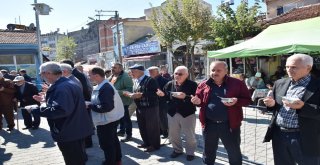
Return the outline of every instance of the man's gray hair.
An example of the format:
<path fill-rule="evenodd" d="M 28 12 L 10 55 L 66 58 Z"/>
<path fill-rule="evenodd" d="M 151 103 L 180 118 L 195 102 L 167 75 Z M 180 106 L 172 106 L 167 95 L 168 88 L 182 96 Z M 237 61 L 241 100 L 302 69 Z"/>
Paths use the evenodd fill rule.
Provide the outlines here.
<path fill-rule="evenodd" d="M 68 73 L 72 73 L 72 69 L 71 65 L 65 63 L 61 63 L 60 66 L 62 71 L 67 71 Z"/>
<path fill-rule="evenodd" d="M 160 68 L 156 66 L 152 66 L 147 69 L 148 71 L 153 70 L 158 70 L 156 71 L 160 72 Z"/>
<path fill-rule="evenodd" d="M 188 68 L 185 66 L 178 66 L 176 67 L 174 72 L 176 72 L 178 70 L 182 70 L 186 73 L 188 74 Z"/>
<path fill-rule="evenodd" d="M 228 70 L 228 64 L 224 61 L 212 61 L 210 65 L 210 69 L 213 64 L 219 64 L 217 63 L 224 64 L 225 65 L 225 69 Z"/>
<path fill-rule="evenodd" d="M 308 66 L 308 64 L 311 68 L 313 65 L 313 58 L 310 56 L 306 54 L 295 54 L 293 55 L 287 58 L 289 59 L 286 60 L 293 59 L 301 60 L 301 61 L 304 66 Z"/>
<path fill-rule="evenodd" d="M 47 62 L 42 64 L 41 63 L 40 69 L 40 73 L 45 72 L 51 72 L 51 73 L 56 75 L 61 74 L 62 74 L 62 70 L 59 63 L 55 62 Z"/>

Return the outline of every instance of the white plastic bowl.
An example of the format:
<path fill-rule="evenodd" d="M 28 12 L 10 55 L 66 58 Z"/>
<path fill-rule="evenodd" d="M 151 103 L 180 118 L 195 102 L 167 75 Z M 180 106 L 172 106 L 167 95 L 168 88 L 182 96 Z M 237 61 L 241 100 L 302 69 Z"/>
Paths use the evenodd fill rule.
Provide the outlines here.
<path fill-rule="evenodd" d="M 290 103 L 293 103 L 301 99 L 297 98 L 283 96 L 282 99 L 283 100 L 284 100 Z"/>
<path fill-rule="evenodd" d="M 225 98 L 219 97 L 221 98 L 221 102 L 226 103 L 232 103 L 233 101 L 233 99 L 231 98 Z"/>

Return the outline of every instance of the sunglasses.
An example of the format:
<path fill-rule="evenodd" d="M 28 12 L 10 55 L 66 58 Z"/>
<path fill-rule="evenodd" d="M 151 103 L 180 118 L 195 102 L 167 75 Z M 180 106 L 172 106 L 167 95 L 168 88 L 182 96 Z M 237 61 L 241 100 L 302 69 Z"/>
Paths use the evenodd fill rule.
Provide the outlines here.
<path fill-rule="evenodd" d="M 182 73 L 173 73 L 178 76 L 182 76 L 184 74 Z"/>

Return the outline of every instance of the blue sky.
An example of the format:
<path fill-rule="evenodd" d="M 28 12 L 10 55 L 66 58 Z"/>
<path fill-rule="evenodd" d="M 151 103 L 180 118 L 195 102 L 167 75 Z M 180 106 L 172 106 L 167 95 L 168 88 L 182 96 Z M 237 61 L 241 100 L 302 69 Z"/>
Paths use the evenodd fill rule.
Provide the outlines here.
<path fill-rule="evenodd" d="M 45 3 L 54 9 L 49 15 L 45 16 L 40 16 L 40 27 L 42 34 L 54 31 L 59 27 L 61 33 L 69 31 L 69 32 L 81 29 L 81 27 L 85 27 L 87 23 L 91 21 L 88 17 L 93 17 L 97 14 L 94 10 L 118 10 L 121 18 L 131 17 L 132 18 L 144 16 L 144 9 L 150 8 L 149 2 L 154 6 L 158 6 L 166 0 L 96 0 L 38 0 L 38 3 Z M 1 0 L 0 13 L 0 29 L 6 29 L 6 25 L 10 23 L 15 23 L 19 24 L 19 16 L 21 24 L 28 25 L 31 23 L 35 23 L 35 17 L 33 8 L 30 4 L 34 3 L 34 0 Z M 221 0 L 204 0 L 213 5 L 213 13 L 215 14 L 217 6 L 221 3 Z M 241 0 L 234 0 L 236 6 Z M 249 5 L 253 4 L 253 0 L 249 0 Z M 114 13 L 102 13 L 105 14 L 111 15 Z M 101 19 L 105 19 L 109 17 L 101 17 Z M 261 10 L 265 10 L 265 7 L 264 8 Z M 264 4 L 260 5 L 265 6 Z"/>

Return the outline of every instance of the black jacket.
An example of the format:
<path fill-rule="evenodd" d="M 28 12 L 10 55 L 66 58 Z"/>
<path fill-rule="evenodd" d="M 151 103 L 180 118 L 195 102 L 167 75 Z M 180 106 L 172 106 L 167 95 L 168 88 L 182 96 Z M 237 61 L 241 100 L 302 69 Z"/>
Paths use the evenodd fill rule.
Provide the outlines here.
<path fill-rule="evenodd" d="M 29 105 L 33 105 L 35 104 L 40 105 L 40 103 L 33 99 L 34 94 L 35 95 L 38 95 L 38 90 L 36 86 L 31 83 L 27 82 L 25 82 L 24 90 L 21 94 L 20 89 L 20 87 L 19 86 L 15 86 L 16 88 L 16 97 L 20 103 L 20 107 L 24 107 Z"/>
<path fill-rule="evenodd" d="M 72 72 L 72 73 L 81 83 L 83 88 L 83 92 L 84 98 L 86 101 L 90 101 L 91 99 L 91 92 L 89 90 L 86 78 L 84 74 L 79 71 L 75 68 L 74 68 Z"/>
<path fill-rule="evenodd" d="M 196 109 L 195 105 L 192 103 L 191 102 L 191 95 L 195 95 L 197 87 L 197 83 L 193 81 L 187 79 L 179 88 L 179 90 L 176 89 L 175 84 L 175 80 L 173 80 L 167 83 L 164 87 L 165 96 L 169 103 L 168 115 L 173 116 L 177 113 L 181 114 L 184 117 L 186 117 L 190 115 L 195 113 Z M 183 99 L 178 99 L 174 97 L 172 97 L 171 92 L 184 92 L 187 96 L 182 100 Z"/>
<path fill-rule="evenodd" d="M 313 78 L 311 80 L 307 87 L 302 100 L 304 102 L 304 106 L 300 109 L 296 110 L 298 116 L 298 120 L 300 131 L 301 145 L 302 151 L 305 155 L 314 156 L 320 156 L 320 81 Z M 282 105 L 283 105 L 281 96 L 285 95 L 291 82 L 289 78 L 281 79 L 276 81 L 273 89 L 273 97 L 275 98 L 276 104 L 275 106 L 267 109 L 274 112 L 272 118 L 270 126 L 275 124 L 276 120 L 275 119 Z"/>
<path fill-rule="evenodd" d="M 140 83 L 139 86 L 138 90 L 134 91 L 135 92 L 140 92 L 142 93 L 142 97 L 139 99 L 134 99 L 135 102 L 139 110 L 140 109 L 148 108 L 152 107 L 159 106 L 158 95 L 156 94 L 158 87 L 158 85 L 156 81 L 152 78 L 148 76 L 145 76 Z"/>

